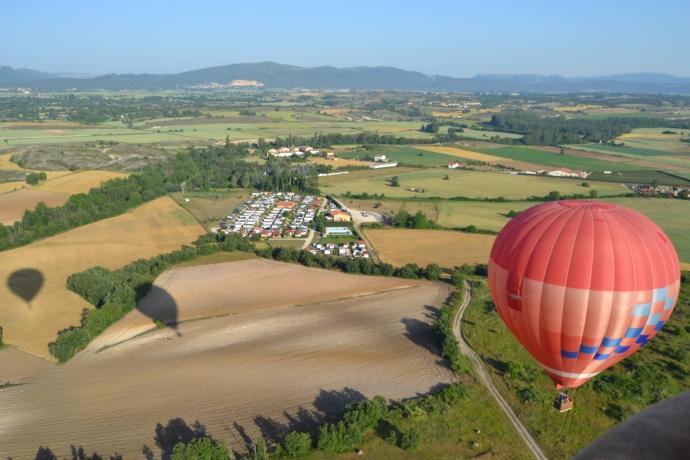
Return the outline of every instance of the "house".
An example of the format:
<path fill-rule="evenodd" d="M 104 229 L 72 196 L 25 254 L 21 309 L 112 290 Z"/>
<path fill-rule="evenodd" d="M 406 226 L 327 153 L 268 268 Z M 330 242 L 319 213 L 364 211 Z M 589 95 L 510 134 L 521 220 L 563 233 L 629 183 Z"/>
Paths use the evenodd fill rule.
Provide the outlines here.
<path fill-rule="evenodd" d="M 457 169 L 463 167 L 461 166 L 463 165 L 458 162 L 450 162 L 452 163 L 448 163 L 447 168 L 450 169 Z"/>
<path fill-rule="evenodd" d="M 376 162 L 387 162 L 387 158 L 385 154 L 381 154 L 383 155 L 375 155 L 374 160 Z"/>
<path fill-rule="evenodd" d="M 351 218 L 350 214 L 344 211 L 336 209 L 337 210 L 332 210 L 326 215 L 331 217 L 331 219 L 335 222 L 350 222 Z"/>
<path fill-rule="evenodd" d="M 347 227 L 326 227 L 325 230 L 325 236 L 333 235 L 348 236 L 352 236 L 352 231 Z"/>
<path fill-rule="evenodd" d="M 295 203 L 291 201 L 278 201 L 275 206 L 278 209 L 291 209 L 294 207 Z"/>
<path fill-rule="evenodd" d="M 555 170 L 545 171 L 547 176 L 557 177 L 561 177 L 586 178 L 590 174 L 583 171 L 577 171 L 567 168 L 561 168 Z"/>

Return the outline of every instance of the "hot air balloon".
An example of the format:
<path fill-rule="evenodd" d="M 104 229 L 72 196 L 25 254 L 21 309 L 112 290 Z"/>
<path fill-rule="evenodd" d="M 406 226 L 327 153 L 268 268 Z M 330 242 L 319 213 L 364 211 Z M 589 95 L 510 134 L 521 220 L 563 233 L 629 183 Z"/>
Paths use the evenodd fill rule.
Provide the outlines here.
<path fill-rule="evenodd" d="M 512 333 L 542 367 L 558 388 L 575 388 L 641 348 L 657 334 L 672 313 L 680 286 L 680 269 L 677 253 L 665 233 L 653 222 L 639 213 L 624 207 L 599 201 L 567 200 L 541 204 L 523 211 L 506 225 L 494 242 L 489 263 L 489 286 L 500 317 Z"/>

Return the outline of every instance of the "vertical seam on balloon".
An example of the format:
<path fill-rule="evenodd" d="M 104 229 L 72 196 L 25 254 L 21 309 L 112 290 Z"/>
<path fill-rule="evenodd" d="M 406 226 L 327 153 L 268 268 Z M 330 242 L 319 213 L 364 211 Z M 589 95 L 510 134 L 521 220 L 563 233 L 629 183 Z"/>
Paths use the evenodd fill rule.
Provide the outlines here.
<path fill-rule="evenodd" d="M 568 281 L 570 273 L 574 249 L 580 230 L 580 228 L 584 211 L 580 211 L 575 213 L 564 226 L 558 236 L 559 240 L 563 229 L 569 224 L 571 219 L 579 218 L 578 221 L 575 234 L 572 245 L 569 252 L 569 261 L 568 261 L 563 294 L 563 307 L 561 311 L 561 324 L 560 329 L 561 333 L 560 338 L 560 349 L 563 350 L 564 340 L 564 327 L 566 306 L 565 302 L 568 292 Z M 560 354 L 561 366 L 561 370 L 564 367 L 563 356 Z"/>
<path fill-rule="evenodd" d="M 539 246 L 539 242 L 544 238 L 544 236 L 548 231 L 552 224 L 558 220 L 558 216 L 564 212 L 560 208 L 554 207 L 553 211 L 543 215 L 539 221 L 532 228 L 532 229 L 545 220 L 554 217 L 544 228 L 537 241 L 532 247 L 528 258 L 528 265 L 531 260 L 535 250 Z M 542 344 L 541 335 L 541 320 L 537 326 L 537 333 L 533 338 L 530 332 L 526 333 L 526 340 L 533 343 L 535 346 L 535 350 L 540 349 Z M 537 304 L 538 306 L 537 318 L 541 319 L 541 309 L 545 282 L 542 280 L 533 280 L 540 282 L 541 286 L 540 298 Z M 525 310 L 523 304 L 523 313 L 521 316 L 522 330 L 528 331 L 531 329 L 525 327 L 526 322 L 525 317 Z"/>
<path fill-rule="evenodd" d="M 617 213 L 611 216 L 611 221 L 606 220 L 611 232 L 611 226 L 609 225 L 612 221 L 618 228 L 618 234 L 625 243 L 631 264 L 632 264 L 633 284 L 631 291 L 633 294 L 633 303 L 637 290 L 637 280 L 636 261 L 627 235 L 625 231 L 624 232 L 617 218 L 621 213 Z M 607 322 L 606 337 L 609 335 L 609 326 L 611 323 L 611 318 L 615 305 L 612 298 L 612 307 L 609 312 L 609 317 Z M 614 299 L 617 292 L 616 279 L 614 274 L 614 289 L 613 293 Z M 604 370 L 601 366 L 607 361 L 603 361 L 597 368 L 599 373 Z M 626 330 L 630 327 L 631 321 L 633 319 L 629 318 Z M 601 345 L 600 343 L 599 349 L 601 349 Z M 605 216 L 609 218 L 609 215 Z"/>
<path fill-rule="evenodd" d="M 536 243 L 531 248 L 528 260 L 531 260 L 535 250 L 541 241 L 548 232 L 552 225 L 559 221 L 558 217 L 563 214 L 563 210 L 555 206 L 553 212 L 549 212 L 547 215 L 542 217 L 541 221 L 543 221 L 554 216 L 555 216 L 544 228 Z M 535 304 L 538 306 L 537 319 L 538 317 L 537 333 L 534 338 L 537 346 L 536 349 L 538 350 L 542 349 L 543 340 L 542 339 L 542 324 L 541 320 L 542 316 L 542 310 L 545 280 L 534 280 L 540 282 L 541 288 L 539 296 L 539 301 Z M 524 313 L 522 319 L 523 323 L 523 329 L 524 331 Z"/>
<path fill-rule="evenodd" d="M 590 259 L 591 261 L 589 281 L 586 291 L 587 293 L 587 297 L 583 324 L 579 332 L 578 359 L 579 357 L 579 351 L 582 347 L 584 334 L 587 324 L 588 315 L 590 310 L 589 305 L 591 298 L 592 282 L 594 271 L 593 267 L 595 262 L 595 250 L 596 234 L 595 236 L 596 229 L 594 212 L 588 207 L 584 213 L 589 216 L 592 228 L 592 234 L 591 255 Z"/>

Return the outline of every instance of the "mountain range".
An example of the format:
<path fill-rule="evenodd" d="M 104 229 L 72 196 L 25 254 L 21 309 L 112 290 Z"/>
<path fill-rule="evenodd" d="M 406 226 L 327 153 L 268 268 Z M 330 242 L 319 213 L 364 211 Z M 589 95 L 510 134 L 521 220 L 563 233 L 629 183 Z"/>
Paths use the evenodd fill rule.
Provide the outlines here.
<path fill-rule="evenodd" d="M 150 90 L 204 88 L 254 85 L 266 88 L 285 89 L 299 88 L 333 90 L 343 89 L 362 90 L 397 90 L 420 91 L 552 93 L 602 92 L 619 93 L 654 93 L 690 95 L 690 78 L 657 73 L 639 73 L 592 77 L 564 77 L 556 75 L 516 74 L 482 74 L 469 78 L 461 78 L 433 75 L 391 67 L 361 67 L 339 68 L 329 66 L 313 67 L 302 67 L 271 62 L 233 64 L 170 74 L 111 74 L 96 76 L 84 76 L 77 74 L 55 74 L 33 70 L 0 66 L 0 87 L 25 87 L 41 90 L 59 91 L 76 90 L 128 90 L 135 89 Z"/>

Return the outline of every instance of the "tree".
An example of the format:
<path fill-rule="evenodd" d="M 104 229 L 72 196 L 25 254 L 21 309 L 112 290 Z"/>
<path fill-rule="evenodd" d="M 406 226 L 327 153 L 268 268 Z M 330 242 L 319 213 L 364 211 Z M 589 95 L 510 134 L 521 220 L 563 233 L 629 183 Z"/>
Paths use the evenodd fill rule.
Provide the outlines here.
<path fill-rule="evenodd" d="M 286 436 L 283 442 L 283 447 L 287 455 L 291 457 L 297 457 L 306 455 L 312 448 L 312 441 L 310 433 L 291 431 Z"/>
<path fill-rule="evenodd" d="M 396 214 L 393 219 L 393 223 L 394 227 L 402 228 L 406 228 L 408 226 L 408 222 L 410 217 L 408 212 L 404 209 L 400 209 Z"/>
<path fill-rule="evenodd" d="M 418 212 L 414 214 L 413 223 L 412 227 L 416 229 L 425 229 L 429 227 L 429 222 L 425 214 L 421 211 L 416 211 Z"/>
<path fill-rule="evenodd" d="M 598 191 L 594 189 L 591 189 L 589 193 L 590 198 L 592 198 L 594 199 L 598 197 Z"/>
<path fill-rule="evenodd" d="M 442 272 L 441 267 L 437 264 L 433 263 L 426 265 L 425 271 L 425 275 L 427 279 L 434 281 L 440 279 Z"/>
<path fill-rule="evenodd" d="M 565 153 L 564 149 L 565 148 L 561 147 L 560 148 L 559 154 L 562 155 L 566 154 Z"/>
<path fill-rule="evenodd" d="M 421 434 L 417 428 L 413 427 L 403 433 L 401 444 L 401 449 L 413 451 L 418 450 L 421 444 Z"/>
<path fill-rule="evenodd" d="M 219 441 L 214 441 L 207 437 L 195 439 L 188 443 L 178 443 L 174 448 L 172 453 L 171 460 L 227 460 L 229 457 L 229 453 L 223 442 Z"/>
<path fill-rule="evenodd" d="M 268 450 L 266 442 L 261 436 L 256 442 L 254 448 L 254 460 L 268 460 Z"/>
<path fill-rule="evenodd" d="M 556 201 L 560 199 L 560 193 L 557 191 L 550 191 L 546 198 L 547 201 Z"/>
<path fill-rule="evenodd" d="M 679 196 L 680 198 L 685 199 L 689 199 L 690 197 L 690 189 L 684 189 L 680 191 Z"/>
<path fill-rule="evenodd" d="M 399 187 L 400 185 L 398 176 L 393 176 L 390 180 L 390 186 L 395 187 Z"/>

